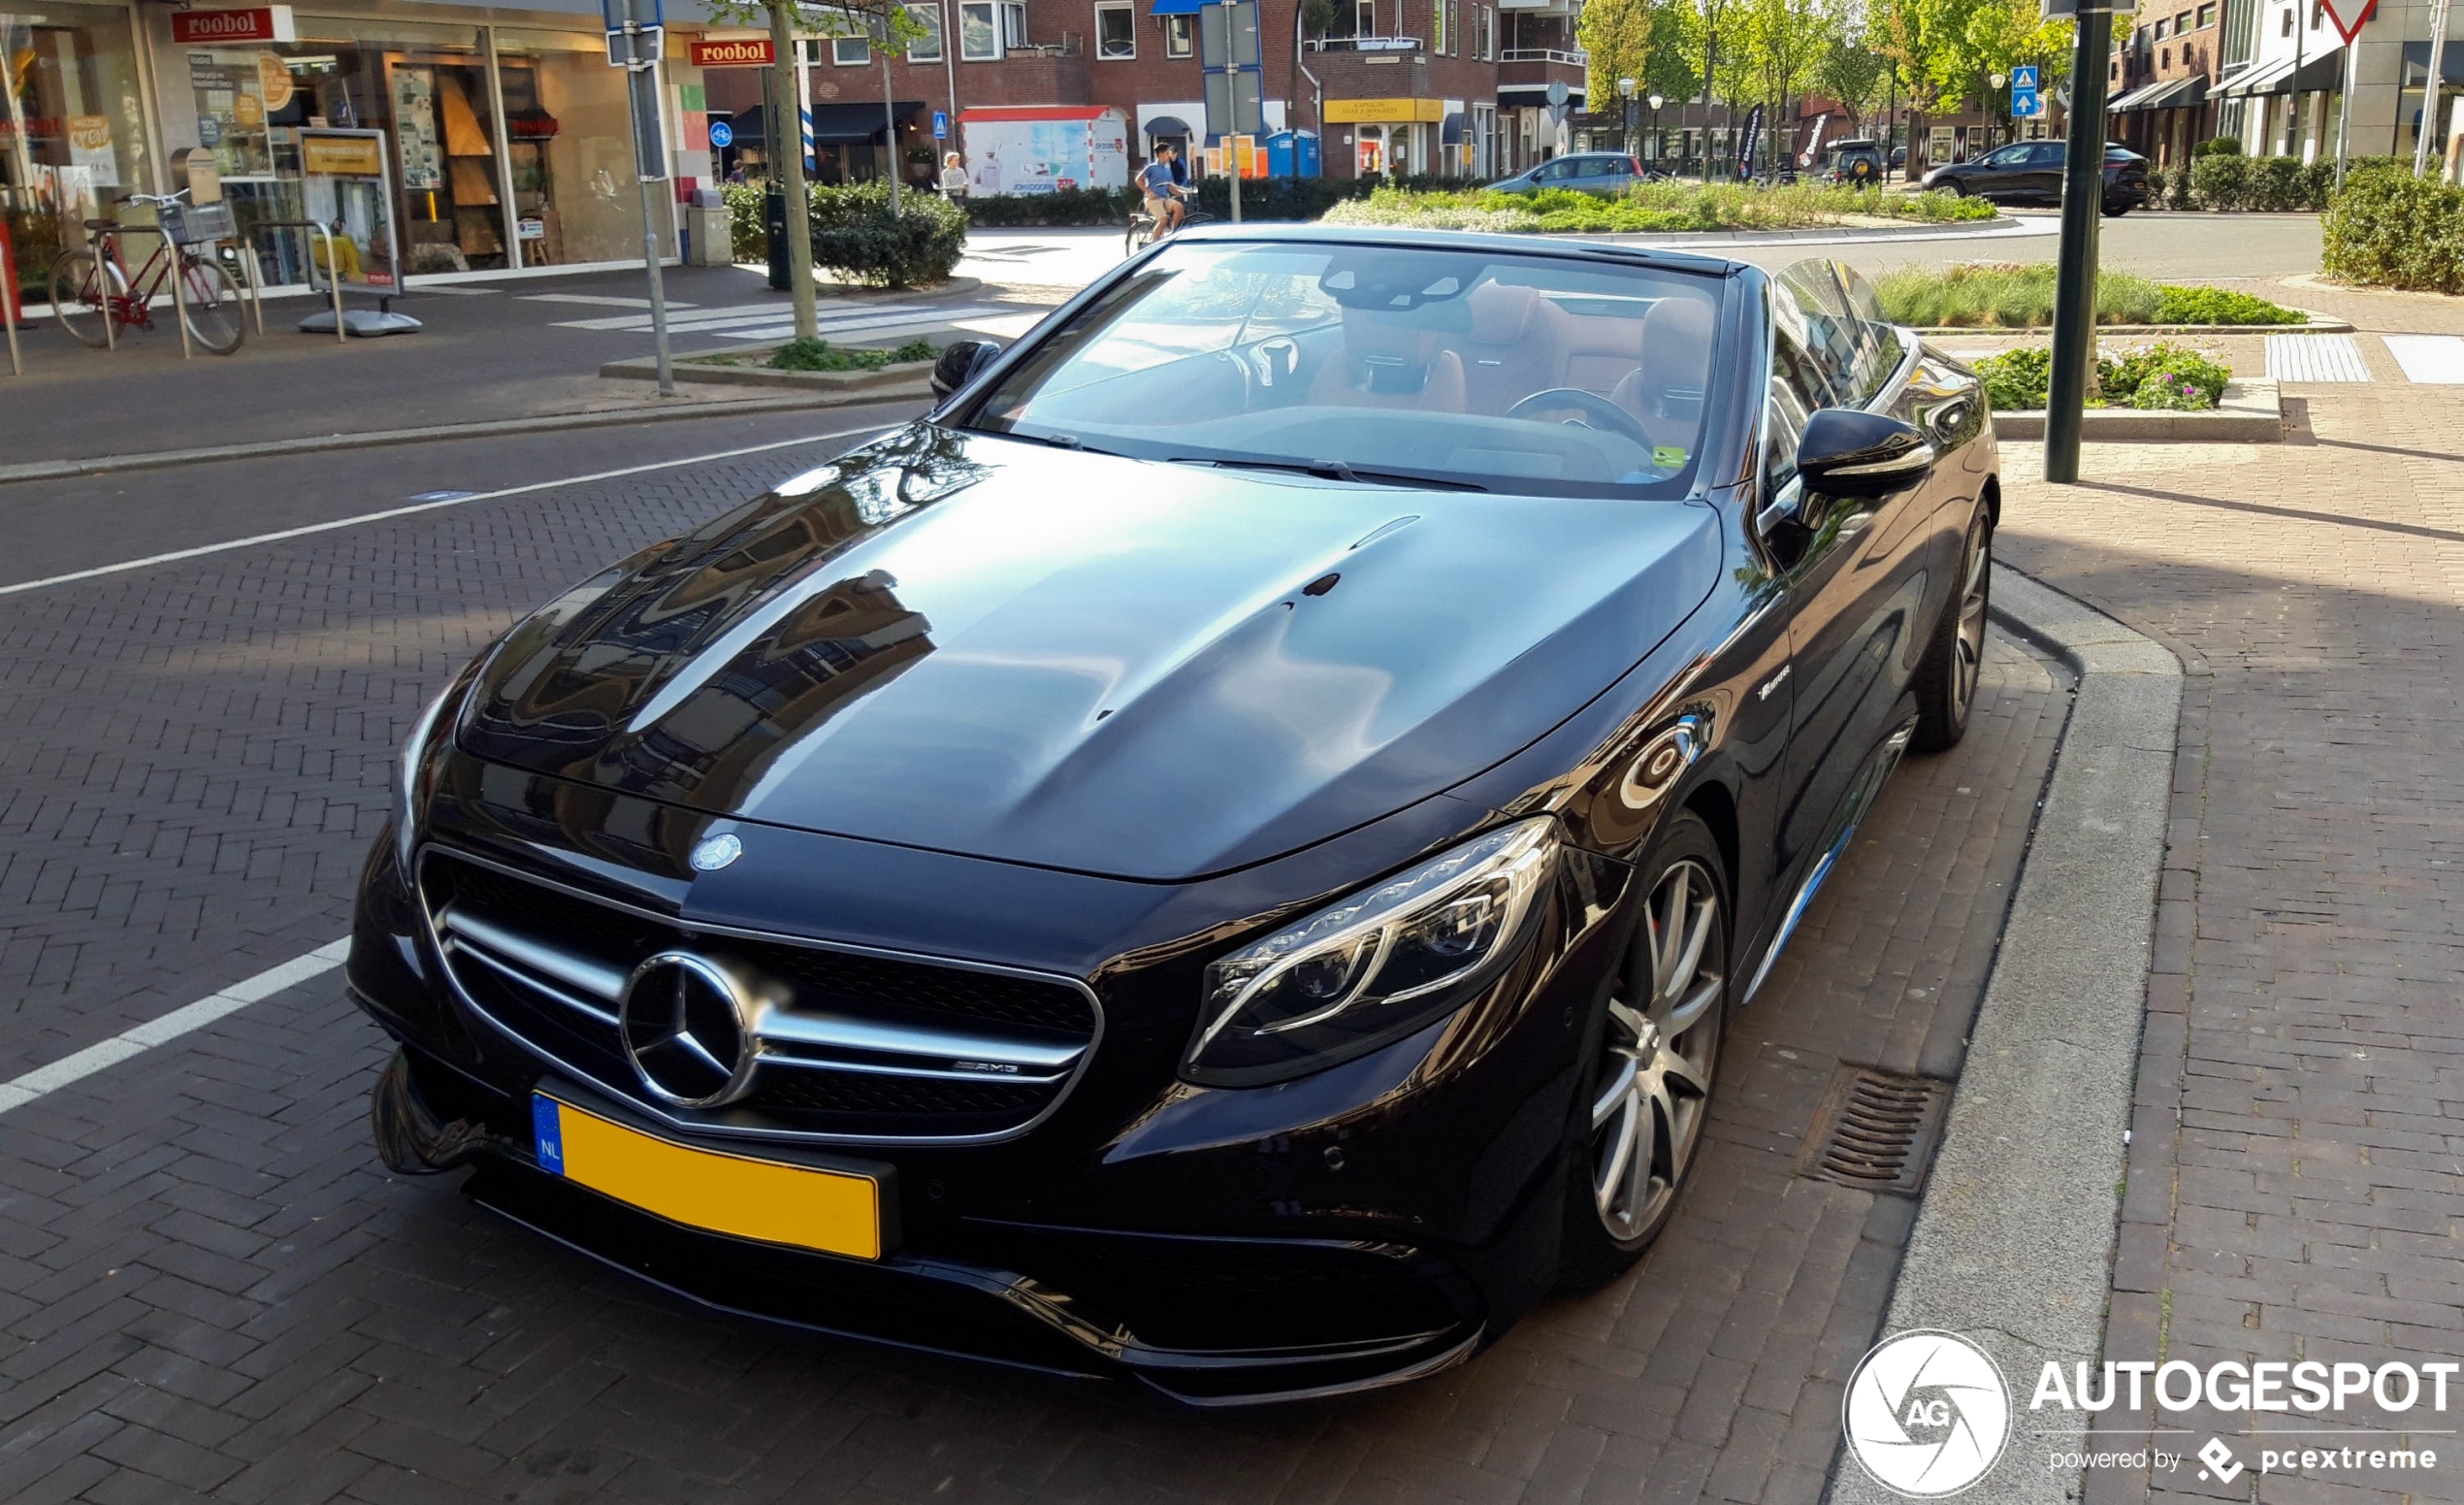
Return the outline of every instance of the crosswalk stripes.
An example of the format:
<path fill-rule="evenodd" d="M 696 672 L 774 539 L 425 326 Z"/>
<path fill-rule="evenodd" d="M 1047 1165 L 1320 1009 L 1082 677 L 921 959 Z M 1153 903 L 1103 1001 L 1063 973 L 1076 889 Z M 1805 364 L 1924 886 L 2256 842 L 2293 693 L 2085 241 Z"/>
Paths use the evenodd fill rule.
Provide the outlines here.
<path fill-rule="evenodd" d="M 2266 337 L 2266 376 L 2279 380 L 2301 382 L 2369 382 L 2371 378 L 2353 338 L 2348 335 L 2271 335 Z"/>
<path fill-rule="evenodd" d="M 2410 381 L 2422 384 L 2464 384 L 2464 340 L 2454 336 L 2386 335 L 2382 338 L 2389 352 Z"/>

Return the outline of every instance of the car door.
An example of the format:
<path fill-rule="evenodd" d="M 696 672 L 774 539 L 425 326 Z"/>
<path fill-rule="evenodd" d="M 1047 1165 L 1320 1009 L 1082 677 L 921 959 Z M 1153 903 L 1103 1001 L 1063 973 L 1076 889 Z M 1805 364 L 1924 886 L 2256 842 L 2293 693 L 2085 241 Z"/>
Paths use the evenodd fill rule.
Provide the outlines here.
<path fill-rule="evenodd" d="M 1971 190 L 1997 203 L 2026 198 L 2030 193 L 2027 166 L 2033 147 L 2026 143 L 1996 148 L 1980 159 L 1971 181 Z"/>
<path fill-rule="evenodd" d="M 2028 160 L 2023 176 L 2028 202 L 2058 205 L 2062 191 L 2062 179 L 2065 156 L 2064 144 L 2057 142 L 2041 142 L 2028 145 Z"/>
<path fill-rule="evenodd" d="M 1835 498 L 1808 492 L 1794 474 L 1794 446 L 1805 415 L 1821 406 L 1868 409 L 1907 419 L 1902 345 L 1882 340 L 1853 306 L 1838 268 L 1817 261 L 1798 263 L 1770 280 L 1774 440 L 1767 448 L 1766 536 L 1785 565 L 1789 597 L 1794 708 L 1779 822 L 1779 869 L 1802 885 L 1837 848 L 1887 767 L 1886 742 L 1912 714 L 1906 702 L 1931 619 L 1926 608 L 1940 596 L 1933 556 L 1938 486 L 1931 481 L 1878 499 Z"/>

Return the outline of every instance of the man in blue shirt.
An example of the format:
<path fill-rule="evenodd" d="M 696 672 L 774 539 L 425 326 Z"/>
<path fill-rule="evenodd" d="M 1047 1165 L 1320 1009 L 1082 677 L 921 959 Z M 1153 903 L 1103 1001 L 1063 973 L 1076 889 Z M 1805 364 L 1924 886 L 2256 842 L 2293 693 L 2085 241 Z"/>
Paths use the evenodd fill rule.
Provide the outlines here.
<path fill-rule="evenodd" d="M 1180 199 L 1189 191 L 1175 180 L 1174 162 L 1177 152 L 1173 146 L 1159 146 L 1155 156 L 1141 173 L 1139 180 L 1147 213 L 1154 219 L 1156 227 L 1150 242 L 1163 239 L 1179 227 L 1183 212 Z"/>

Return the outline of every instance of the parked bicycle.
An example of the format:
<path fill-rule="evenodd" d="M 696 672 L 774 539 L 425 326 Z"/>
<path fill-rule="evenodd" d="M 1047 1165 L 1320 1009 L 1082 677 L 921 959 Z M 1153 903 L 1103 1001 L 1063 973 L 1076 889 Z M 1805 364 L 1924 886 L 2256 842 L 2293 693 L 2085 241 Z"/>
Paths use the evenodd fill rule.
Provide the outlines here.
<path fill-rule="evenodd" d="M 1153 243 L 1156 219 L 1142 209 L 1131 211 L 1124 242 L 1124 256 L 1130 255 Z M 1215 222 L 1216 217 L 1201 211 L 1189 210 L 1183 217 L 1181 228 L 1185 229 L 1195 225 Z"/>
<path fill-rule="evenodd" d="M 241 295 L 232 278 L 211 253 L 182 241 L 196 209 L 181 203 L 187 190 L 169 195 L 130 194 L 125 202 L 154 207 L 161 218 L 161 227 L 126 226 L 114 219 L 87 219 L 83 224 L 95 237 L 90 248 L 66 252 L 53 262 L 49 278 L 50 306 L 63 330 L 87 346 L 102 347 L 114 342 L 114 329 L 152 329 L 151 302 L 168 287 L 175 266 L 180 278 L 178 293 L 188 336 L 211 353 L 228 356 L 241 346 L 245 333 Z M 156 247 L 133 276 L 129 271 L 118 239 L 126 230 L 157 234 Z"/>

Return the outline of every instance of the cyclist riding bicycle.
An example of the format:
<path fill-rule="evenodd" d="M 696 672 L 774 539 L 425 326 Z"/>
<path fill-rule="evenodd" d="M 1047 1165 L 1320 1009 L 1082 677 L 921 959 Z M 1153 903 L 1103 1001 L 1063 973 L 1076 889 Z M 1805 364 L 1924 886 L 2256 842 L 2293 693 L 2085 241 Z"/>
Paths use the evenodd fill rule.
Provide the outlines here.
<path fill-rule="evenodd" d="M 1180 201 L 1191 191 L 1174 180 L 1173 163 L 1178 150 L 1168 144 L 1159 147 L 1153 160 L 1140 173 L 1140 183 L 1147 212 L 1156 222 L 1152 240 L 1159 241 L 1180 227 L 1184 213 Z"/>

